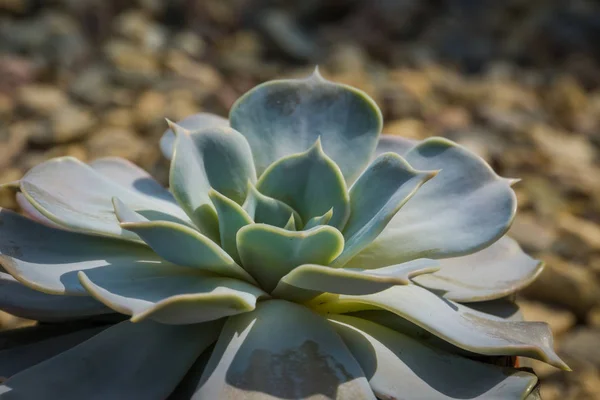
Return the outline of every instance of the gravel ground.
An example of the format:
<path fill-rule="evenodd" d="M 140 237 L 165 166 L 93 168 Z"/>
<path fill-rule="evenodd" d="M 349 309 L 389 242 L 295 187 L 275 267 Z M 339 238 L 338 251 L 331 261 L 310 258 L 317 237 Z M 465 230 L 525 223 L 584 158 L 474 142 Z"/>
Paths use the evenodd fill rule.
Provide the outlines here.
<path fill-rule="evenodd" d="M 131 159 L 165 182 L 167 165 L 158 152 L 157 142 L 165 127 L 164 117 L 176 120 L 202 110 L 225 115 L 235 98 L 256 84 L 271 78 L 307 75 L 317 63 L 325 77 L 353 85 L 367 91 L 381 106 L 386 121 L 385 132 L 415 138 L 446 136 L 478 152 L 503 176 L 523 179 L 516 187 L 520 212 L 510 233 L 529 252 L 547 262 L 546 271 L 519 298 L 527 319 L 549 321 L 556 335 L 558 351 L 576 372 L 564 373 L 533 363 L 543 382 L 543 399 L 600 399 L 600 46 L 600 6 L 594 1 L 507 0 L 503 2 L 456 0 L 374 0 L 309 0 L 301 2 L 234 0 L 140 0 L 129 2 L 101 0 L 0 0 L 0 183 L 17 179 L 29 168 L 51 157 L 70 155 L 85 160 L 112 155 Z M 29 323 L 7 315 L 0 315 L 0 328 Z M 0 192 L 0 207 L 18 208 L 9 193 Z"/>

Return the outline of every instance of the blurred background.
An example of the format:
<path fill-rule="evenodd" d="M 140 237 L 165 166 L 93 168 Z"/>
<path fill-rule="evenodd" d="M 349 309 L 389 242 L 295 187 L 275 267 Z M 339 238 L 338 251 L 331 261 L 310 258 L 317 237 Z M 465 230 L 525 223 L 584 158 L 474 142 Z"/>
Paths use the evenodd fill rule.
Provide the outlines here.
<path fill-rule="evenodd" d="M 165 117 L 176 120 L 202 110 L 225 115 L 235 98 L 256 84 L 273 78 L 308 75 L 317 63 L 326 78 L 354 85 L 370 94 L 382 108 L 385 120 L 384 132 L 418 139 L 436 135 L 450 138 L 481 154 L 502 176 L 524 179 L 516 187 L 520 210 L 510 234 L 529 252 L 547 262 L 543 276 L 518 297 L 527 319 L 548 321 L 555 334 L 559 353 L 576 372 L 566 374 L 539 364 L 531 364 L 543 380 L 543 399 L 600 399 L 600 2 L 580 0 L 307 0 L 297 2 L 269 0 L 0 0 L 0 184 L 17 179 L 29 168 L 51 157 L 70 155 L 85 160 L 112 155 L 131 159 L 166 183 L 167 163 L 159 155 L 157 143 L 165 128 Z M 33 323 L 1 314 L 0 329 Z M 0 207 L 18 209 L 9 192 L 0 192 Z"/>

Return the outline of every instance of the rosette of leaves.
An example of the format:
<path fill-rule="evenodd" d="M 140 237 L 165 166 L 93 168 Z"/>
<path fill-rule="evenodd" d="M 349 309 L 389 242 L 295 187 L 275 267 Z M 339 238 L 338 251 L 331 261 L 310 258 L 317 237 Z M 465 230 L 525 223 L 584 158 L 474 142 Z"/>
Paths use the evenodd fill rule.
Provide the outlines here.
<path fill-rule="evenodd" d="M 169 191 L 132 163 L 112 157 L 87 164 L 72 158 L 57 158 L 38 165 L 12 186 L 29 219 L 4 209 L 0 213 L 1 290 L 0 307 L 13 314 L 41 321 L 37 327 L 2 334 L 0 399 L 290 399 L 313 398 L 350 399 L 519 399 L 534 395 L 538 377 L 505 361 L 520 356 L 541 360 L 559 368 L 568 368 L 553 351 L 552 335 L 546 323 L 521 321 L 516 306 L 505 298 L 534 280 L 543 265 L 524 254 L 515 242 L 504 236 L 515 214 L 516 202 L 510 180 L 497 176 L 482 159 L 449 140 L 433 138 L 418 142 L 380 134 L 383 119 L 377 106 L 363 91 L 327 81 L 317 73 L 306 79 L 271 81 L 253 88 L 233 105 L 228 119 L 201 113 L 171 125 L 160 143 L 165 156 L 171 159 Z"/>

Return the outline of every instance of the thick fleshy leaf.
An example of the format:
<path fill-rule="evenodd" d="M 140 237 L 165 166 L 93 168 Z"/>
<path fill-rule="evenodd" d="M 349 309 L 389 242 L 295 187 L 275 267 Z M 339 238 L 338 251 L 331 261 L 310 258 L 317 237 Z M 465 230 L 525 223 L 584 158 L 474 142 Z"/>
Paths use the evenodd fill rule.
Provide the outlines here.
<path fill-rule="evenodd" d="M 0 381 L 7 379 L 16 374 L 70 349 L 83 342 L 102 331 L 104 327 L 99 327 L 74 332 L 49 338 L 28 344 L 14 347 L 0 351 Z"/>
<path fill-rule="evenodd" d="M 311 218 L 304 226 L 304 230 L 308 230 L 320 225 L 327 225 L 331 219 L 333 215 L 333 208 L 330 208 L 325 214 Z"/>
<path fill-rule="evenodd" d="M 307 150 L 320 136 L 325 150 L 340 167 L 347 182 L 352 182 L 368 162 L 375 148 L 382 125 L 382 116 L 375 102 L 364 93 L 348 86 L 330 82 L 324 79 L 316 72 L 308 79 L 271 81 L 255 87 L 239 99 L 233 106 L 230 112 L 230 120 L 231 126 L 241 132 L 248 140 L 253 152 L 256 167 L 259 175 L 272 163 L 281 158 Z"/>
<path fill-rule="evenodd" d="M 221 247 L 233 258 L 235 262 L 239 264 L 240 260 L 237 248 L 236 235 L 240 228 L 253 223 L 252 219 L 240 205 L 216 191 L 211 189 L 209 196 L 216 209 L 218 217 Z"/>
<path fill-rule="evenodd" d="M 407 285 L 410 278 L 419 275 L 433 272 L 439 269 L 437 260 L 420 259 L 398 265 L 374 269 L 334 268 L 318 265 L 302 265 L 294 269 L 282 278 L 273 292 L 274 296 L 284 295 L 288 286 L 315 291 L 352 295 L 362 295 L 376 293 L 397 285 Z"/>
<path fill-rule="evenodd" d="M 344 243 L 342 234 L 334 228 L 329 226 L 320 226 L 307 231 L 291 231 L 263 224 L 252 224 L 239 230 L 237 238 L 238 251 L 244 268 L 256 279 L 263 289 L 270 291 L 274 289 L 281 278 L 296 267 L 305 264 L 312 264 L 327 265 L 341 253 Z"/>
<path fill-rule="evenodd" d="M 193 229 L 183 225 L 165 221 L 142 221 L 135 217 L 134 213 L 122 203 L 115 200 L 115 211 L 123 228 L 135 233 L 161 257 L 167 261 L 177 265 L 194 268 L 226 276 L 242 279 L 250 282 L 254 282 L 251 276 L 242 268 L 220 247 L 210 239 Z"/>
<path fill-rule="evenodd" d="M 32 219 L 45 225 L 52 227 L 66 229 L 66 228 L 52 221 L 46 217 L 35 208 L 20 191 L 15 194 L 16 200 L 23 213 Z"/>
<path fill-rule="evenodd" d="M 78 319 L 101 314 L 111 313 L 112 311 L 101 303 L 89 297 L 58 295 L 52 295 L 34 290 L 18 282 L 10 275 L 0 271 L 0 309 L 11 314 L 24 318 L 46 322 L 52 322 Z"/>
<path fill-rule="evenodd" d="M 147 172 L 133 163 L 125 159 L 116 157 L 103 157 L 95 160 L 89 164 L 93 169 L 104 176 L 128 189 L 139 192 L 150 197 L 177 205 L 173 195 Z"/>
<path fill-rule="evenodd" d="M 206 128 L 219 127 L 229 127 L 229 122 L 227 119 L 215 114 L 201 112 L 187 117 L 177 122 L 176 124 L 193 133 Z M 172 129 L 168 128 L 164 133 L 160 140 L 160 147 L 163 154 L 168 160 L 172 159 L 175 144 L 176 136 Z"/>
<path fill-rule="evenodd" d="M 316 398 L 339 399 L 375 399 L 360 368 L 342 341 L 325 319 L 302 306 L 281 300 L 273 300 L 260 303 L 255 311 L 230 318 L 225 325 L 200 382 L 192 399 L 242 399 L 254 394 L 253 398 L 301 399 Z"/>
<path fill-rule="evenodd" d="M 429 347 L 407 336 L 380 325 L 359 318 L 344 316 L 332 316 L 330 320 L 333 326 L 344 341 L 363 370 L 376 396 L 383 399 L 394 399 L 405 398 L 409 392 L 409 398 L 417 400 L 445 399 L 523 399 L 530 393 L 537 383 L 537 378 L 534 374 L 474 361 L 464 357 Z"/>
<path fill-rule="evenodd" d="M 124 322 L 107 329 L 83 343 L 46 361 L 13 376 L 0 387 L 0 400 L 23 399 L 46 399 L 77 400 L 86 398 L 109 399 L 165 399 L 177 385 L 197 358 L 218 336 L 221 324 L 217 322 L 180 326 L 172 326 L 148 321 L 141 323 Z"/>
<path fill-rule="evenodd" d="M 213 188 L 222 194 L 241 204 L 246 197 L 247 183 L 256 181 L 256 175 L 253 164 L 251 152 L 247 142 L 241 134 L 230 128 L 206 128 L 193 134 L 179 126 L 171 124 L 177 135 L 174 154 L 170 170 L 170 182 L 171 190 L 181 206 L 201 229 L 201 231 L 211 237 L 218 237 L 218 225 L 216 213 L 208 196 L 209 190 Z"/>
<path fill-rule="evenodd" d="M 116 268 L 106 267 L 102 269 L 82 272 L 78 275 L 81 283 L 92 296 L 109 307 L 120 313 L 132 316 L 131 320 L 137 322 L 148 318 L 166 324 L 187 324 L 208 321 L 253 310 L 258 298 L 266 294 L 254 286 L 239 280 L 206 275 L 192 269 L 173 266 L 133 266 Z"/>
<path fill-rule="evenodd" d="M 284 227 L 289 219 L 290 215 L 294 215 L 294 219 L 297 229 L 301 228 L 302 224 L 302 220 L 299 214 L 292 208 L 288 205 L 280 201 L 260 193 L 253 185 L 249 184 L 248 189 L 247 197 L 242 207 L 255 222 L 280 227 Z"/>
<path fill-rule="evenodd" d="M 533 282 L 541 272 L 543 268 L 543 263 L 530 257 L 522 251 L 516 241 L 507 237 L 503 237 L 488 248 L 467 256 L 440 260 L 440 270 L 433 274 L 417 277 L 413 279 L 417 284 L 440 293 L 444 297 L 459 302 L 476 302 L 497 299 L 508 295 L 523 288 Z"/>
<path fill-rule="evenodd" d="M 384 229 L 400 209 L 417 191 L 424 183 L 435 176 L 438 172 L 424 172 L 415 170 L 401 157 L 394 153 L 385 153 L 375 159 L 354 184 L 350 190 L 350 217 L 343 231 L 346 243 L 344 251 L 332 266 L 342 266 L 355 255 L 372 242 Z"/>
<path fill-rule="evenodd" d="M 385 309 L 406 319 L 426 330 L 465 350 L 484 355 L 512 355 L 529 357 L 541 360 L 559 368 L 568 369 L 566 365 L 556 354 L 553 349 L 552 334 L 547 323 L 535 322 L 519 322 L 507 321 L 446 300 L 418 286 L 410 284 L 403 286 L 396 286 L 379 293 L 361 296 L 351 296 L 341 295 L 316 308 L 329 313 L 344 313 L 369 309 Z"/>
<path fill-rule="evenodd" d="M 136 236 L 121 229 L 114 214 L 111 200 L 116 195 L 131 208 L 141 213 L 150 219 L 161 219 L 176 220 L 185 224 L 190 220 L 179 206 L 167 200 L 132 189 L 113 181 L 89 166 L 70 156 L 47 161 L 31 169 L 21 180 L 21 190 L 26 199 L 43 215 L 55 223 L 73 230 L 120 237 L 137 240 Z"/>
<path fill-rule="evenodd" d="M 421 142 L 402 155 L 413 168 L 424 170 L 441 170 L 436 177 L 422 187 L 400 210 L 374 242 L 355 257 L 347 266 L 370 265 L 374 267 L 396 264 L 407 260 L 424 257 L 438 259 L 466 255 L 486 247 L 501 237 L 508 230 L 516 211 L 516 197 L 510 186 L 510 181 L 495 174 L 485 161 L 457 144 L 442 138 L 432 138 Z"/>
<path fill-rule="evenodd" d="M 464 355 L 472 359 L 480 359 L 491 358 L 488 356 L 483 356 L 460 348 L 433 334 L 401 316 L 386 310 L 378 309 L 376 310 L 366 310 L 350 313 L 346 315 L 368 320 L 409 336 L 428 346 L 444 350 L 456 354 Z M 471 303 L 465 306 L 465 311 L 472 308 L 488 316 L 501 318 L 506 321 L 524 321 L 517 304 L 504 299 L 485 302 Z"/>
<path fill-rule="evenodd" d="M 161 264 L 162 260 L 147 246 L 127 241 L 83 234 L 45 226 L 3 208 L 0 212 L 0 262 L 7 272 L 30 288 L 51 294 L 83 295 L 86 291 L 80 286 L 76 273 L 81 270 L 98 269 L 108 266 L 120 267 L 134 265 L 143 265 Z"/>
<path fill-rule="evenodd" d="M 347 188 L 342 173 L 336 164 L 324 153 L 319 139 L 313 146 L 304 152 L 291 155 L 281 159 L 272 164 L 263 174 L 257 184 L 257 189 L 262 193 L 288 204 L 299 213 L 303 221 L 308 221 L 312 218 L 323 215 L 333 208 L 333 214 L 328 224 L 340 229 L 344 226 L 349 216 L 350 209 Z"/>

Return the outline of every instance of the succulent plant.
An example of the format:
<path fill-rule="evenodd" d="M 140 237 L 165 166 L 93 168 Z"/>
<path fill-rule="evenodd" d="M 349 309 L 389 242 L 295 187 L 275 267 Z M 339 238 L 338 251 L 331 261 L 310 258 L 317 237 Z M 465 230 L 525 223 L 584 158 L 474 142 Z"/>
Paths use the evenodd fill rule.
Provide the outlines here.
<path fill-rule="evenodd" d="M 514 399 L 533 396 L 538 377 L 513 365 L 515 356 L 534 358 L 560 368 L 568 368 L 554 352 L 550 330 L 544 322 L 523 322 L 509 296 L 535 279 L 544 265 L 524 254 L 514 241 L 504 236 L 517 210 L 512 180 L 499 177 L 480 157 L 442 137 L 415 141 L 380 134 L 383 119 L 377 105 L 362 91 L 323 79 L 317 72 L 307 79 L 270 81 L 253 88 L 233 105 L 228 119 L 202 113 L 172 124 L 161 140 L 161 149 L 170 162 L 169 191 L 133 163 L 110 157 L 86 164 L 70 157 L 53 159 L 36 166 L 12 186 L 28 218 L 4 209 L 0 213 L 0 309 L 42 322 L 36 327 L 5 333 L 1 336 L 0 375 L 8 378 L 0 388 L 0 399 L 271 399 L 328 398 L 351 399 Z"/>

